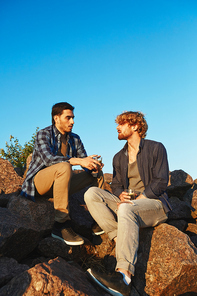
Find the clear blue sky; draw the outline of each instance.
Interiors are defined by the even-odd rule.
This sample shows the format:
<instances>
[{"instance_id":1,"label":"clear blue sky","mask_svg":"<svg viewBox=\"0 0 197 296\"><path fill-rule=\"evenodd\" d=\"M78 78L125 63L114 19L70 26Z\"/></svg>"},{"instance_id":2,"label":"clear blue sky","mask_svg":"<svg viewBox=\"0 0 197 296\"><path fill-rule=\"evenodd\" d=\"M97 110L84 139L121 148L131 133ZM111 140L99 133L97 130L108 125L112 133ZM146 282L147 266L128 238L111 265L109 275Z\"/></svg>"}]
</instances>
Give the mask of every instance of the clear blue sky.
<instances>
[{"instance_id":1,"label":"clear blue sky","mask_svg":"<svg viewBox=\"0 0 197 296\"><path fill-rule=\"evenodd\" d=\"M89 155L94 154L101 154L105 163L104 172L112 173L112 156L121 149L125 142L117 139L115 117L125 110L141 111L145 114L149 127L147 138L162 142L167 148L170 170L182 169L196 179L197 175L197 159L196 155L197 137L197 0L144 0L138 1L126 0L55 0L0 0L0 77L1 127L0 148L5 148L5 142L9 140L10 135L17 137L22 145L30 140L37 127L43 128L51 124L51 108L53 104L62 101L67 101L75 106L75 124L73 132L79 134Z\"/></svg>"}]
</instances>

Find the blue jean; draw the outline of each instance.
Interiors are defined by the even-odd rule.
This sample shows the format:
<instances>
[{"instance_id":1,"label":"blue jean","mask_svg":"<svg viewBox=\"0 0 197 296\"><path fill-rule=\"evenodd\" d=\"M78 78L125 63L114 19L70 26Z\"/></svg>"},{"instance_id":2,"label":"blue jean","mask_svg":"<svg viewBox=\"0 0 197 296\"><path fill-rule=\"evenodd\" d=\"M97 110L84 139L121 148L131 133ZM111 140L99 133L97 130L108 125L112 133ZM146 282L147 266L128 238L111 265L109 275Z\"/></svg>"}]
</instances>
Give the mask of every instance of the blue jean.
<instances>
[{"instance_id":1,"label":"blue jean","mask_svg":"<svg viewBox=\"0 0 197 296\"><path fill-rule=\"evenodd\" d=\"M116 269L121 268L128 271L134 276L135 266L137 259L137 254L139 243L139 229L147 227L155 226L167 220L167 216L163 208L162 202L157 199L144 199L134 200L133 204L129 203L121 203L117 210L117 203L121 202L118 197L108 192L96 187L91 187L86 192L84 198L89 211L94 219L98 224L108 235L111 240L117 237L116 244L116 258L117 262Z\"/></svg>"}]
</instances>

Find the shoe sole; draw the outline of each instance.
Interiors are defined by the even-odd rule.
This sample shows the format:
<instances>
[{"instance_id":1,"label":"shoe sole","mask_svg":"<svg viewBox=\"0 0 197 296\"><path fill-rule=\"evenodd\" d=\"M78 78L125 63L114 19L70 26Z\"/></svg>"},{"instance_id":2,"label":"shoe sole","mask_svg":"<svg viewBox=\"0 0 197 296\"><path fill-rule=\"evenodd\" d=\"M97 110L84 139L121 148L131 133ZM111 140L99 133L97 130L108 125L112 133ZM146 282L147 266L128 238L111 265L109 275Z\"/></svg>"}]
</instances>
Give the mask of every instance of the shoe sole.
<instances>
[{"instance_id":1,"label":"shoe sole","mask_svg":"<svg viewBox=\"0 0 197 296\"><path fill-rule=\"evenodd\" d=\"M51 234L52 237L60 240L64 242L68 245L75 246L84 244L84 240L76 242L73 242L67 241L60 237L54 234Z\"/></svg>"},{"instance_id":2,"label":"shoe sole","mask_svg":"<svg viewBox=\"0 0 197 296\"><path fill-rule=\"evenodd\" d=\"M92 234L97 236L100 235L104 234L105 232L103 230L99 232L93 232Z\"/></svg>"},{"instance_id":3,"label":"shoe sole","mask_svg":"<svg viewBox=\"0 0 197 296\"><path fill-rule=\"evenodd\" d=\"M108 288L96 279L94 275L92 273L90 267L87 271L88 274L91 278L95 282L102 288L109 293L114 296L122 296L124 295L119 292L110 288Z\"/></svg>"}]
</instances>

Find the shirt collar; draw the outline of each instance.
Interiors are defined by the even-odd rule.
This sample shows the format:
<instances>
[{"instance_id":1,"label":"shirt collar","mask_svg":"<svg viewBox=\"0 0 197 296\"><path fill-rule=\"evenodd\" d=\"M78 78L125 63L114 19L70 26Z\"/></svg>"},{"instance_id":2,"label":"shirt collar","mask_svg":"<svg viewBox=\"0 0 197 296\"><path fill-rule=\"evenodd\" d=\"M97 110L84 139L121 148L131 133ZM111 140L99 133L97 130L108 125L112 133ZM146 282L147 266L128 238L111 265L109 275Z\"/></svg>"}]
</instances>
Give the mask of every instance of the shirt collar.
<instances>
[{"instance_id":1,"label":"shirt collar","mask_svg":"<svg viewBox=\"0 0 197 296\"><path fill-rule=\"evenodd\" d=\"M60 139L62 134L60 132L54 124L53 126L53 130L56 138L57 137L59 139ZM67 138L67 142L69 140L71 132L67 133L66 132L65 137Z\"/></svg>"},{"instance_id":2,"label":"shirt collar","mask_svg":"<svg viewBox=\"0 0 197 296\"><path fill-rule=\"evenodd\" d=\"M58 136L60 137L61 135L60 131L57 129L55 125L53 125L53 129L55 136L55 137L59 137ZM60 135L60 136L59 136L59 135Z\"/></svg>"}]
</instances>

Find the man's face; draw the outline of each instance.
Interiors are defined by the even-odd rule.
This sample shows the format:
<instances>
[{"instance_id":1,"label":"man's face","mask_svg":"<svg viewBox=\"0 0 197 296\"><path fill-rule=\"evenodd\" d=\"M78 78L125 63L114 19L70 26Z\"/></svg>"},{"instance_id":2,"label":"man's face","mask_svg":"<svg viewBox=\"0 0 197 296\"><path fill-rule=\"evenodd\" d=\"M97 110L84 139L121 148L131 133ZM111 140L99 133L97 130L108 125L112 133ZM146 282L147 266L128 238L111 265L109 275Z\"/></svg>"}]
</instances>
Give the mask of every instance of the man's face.
<instances>
[{"instance_id":1,"label":"man's face","mask_svg":"<svg viewBox=\"0 0 197 296\"><path fill-rule=\"evenodd\" d=\"M56 128L63 134L65 134L67 132L71 132L74 124L74 115L72 110L66 109L65 111L64 109L61 115L56 115L54 116L55 124Z\"/></svg>"},{"instance_id":2,"label":"man's face","mask_svg":"<svg viewBox=\"0 0 197 296\"><path fill-rule=\"evenodd\" d=\"M127 123L123 123L125 124L120 124L117 126L118 138L120 140L128 140L129 138L130 137L131 137L133 133L133 129L132 126L131 126Z\"/></svg>"}]
</instances>

